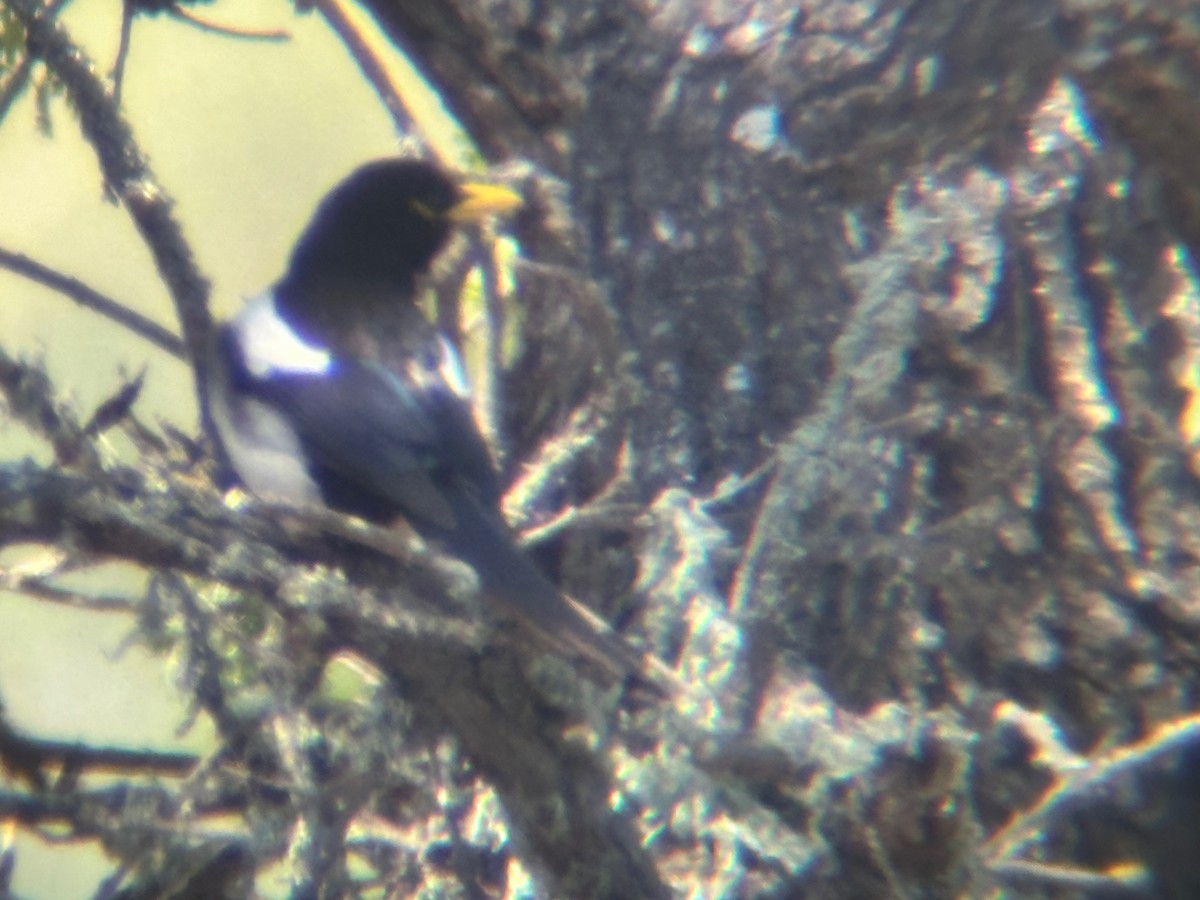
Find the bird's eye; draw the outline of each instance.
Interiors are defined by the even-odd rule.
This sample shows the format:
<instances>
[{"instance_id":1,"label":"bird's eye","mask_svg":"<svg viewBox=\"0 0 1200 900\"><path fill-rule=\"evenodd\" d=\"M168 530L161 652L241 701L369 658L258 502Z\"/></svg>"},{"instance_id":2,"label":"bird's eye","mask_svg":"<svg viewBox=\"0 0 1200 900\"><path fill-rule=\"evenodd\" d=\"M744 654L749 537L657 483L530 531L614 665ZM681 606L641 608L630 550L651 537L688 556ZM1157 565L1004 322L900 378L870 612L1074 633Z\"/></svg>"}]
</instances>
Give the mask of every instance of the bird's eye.
<instances>
[{"instance_id":1,"label":"bird's eye","mask_svg":"<svg viewBox=\"0 0 1200 900\"><path fill-rule=\"evenodd\" d=\"M409 201L410 208L420 216L428 220L433 221L437 220L438 215L430 205L418 199L413 199Z\"/></svg>"}]
</instances>

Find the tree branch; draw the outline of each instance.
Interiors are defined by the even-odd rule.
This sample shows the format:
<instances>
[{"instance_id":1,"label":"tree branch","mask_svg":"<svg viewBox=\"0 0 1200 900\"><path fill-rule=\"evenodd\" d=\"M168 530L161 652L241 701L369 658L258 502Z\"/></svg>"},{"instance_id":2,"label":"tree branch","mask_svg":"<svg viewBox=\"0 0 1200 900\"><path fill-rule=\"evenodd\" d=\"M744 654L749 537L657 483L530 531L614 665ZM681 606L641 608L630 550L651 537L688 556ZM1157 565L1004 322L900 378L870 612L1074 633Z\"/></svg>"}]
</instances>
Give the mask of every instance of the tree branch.
<instances>
[{"instance_id":1,"label":"tree branch","mask_svg":"<svg viewBox=\"0 0 1200 900\"><path fill-rule=\"evenodd\" d=\"M358 66L363 76L375 90L381 102L392 118L398 136L418 134L412 116L402 95L393 82L384 62L379 58L339 0L315 0L314 4L329 26L339 38Z\"/></svg>"},{"instance_id":2,"label":"tree branch","mask_svg":"<svg viewBox=\"0 0 1200 900\"><path fill-rule=\"evenodd\" d=\"M172 214L172 201L158 184L127 123L123 119L93 63L52 18L48 10L32 0L7 0L7 7L26 30L28 53L42 60L66 88L67 95L78 114L83 133L96 152L106 185L125 206L150 250L160 274L171 295L182 328L184 345L196 371L198 393L204 410L205 356L213 326L207 305L210 284L197 268L180 226Z\"/></svg>"},{"instance_id":3,"label":"tree branch","mask_svg":"<svg viewBox=\"0 0 1200 900\"><path fill-rule=\"evenodd\" d=\"M1140 741L1118 747L1090 758L1082 770L1066 774L1052 785L1033 807L1021 813L983 846L983 853L990 867L1001 869L1015 862L1014 857L1029 844L1045 836L1048 823L1071 805L1084 801L1098 789L1133 771L1147 766L1158 758L1200 741L1200 713L1162 722Z\"/></svg>"},{"instance_id":4,"label":"tree branch","mask_svg":"<svg viewBox=\"0 0 1200 900\"><path fill-rule=\"evenodd\" d=\"M37 283L57 291L83 307L91 310L117 323L178 359L188 360L183 341L166 329L141 314L102 294L77 279L58 272L24 255L0 248L0 265Z\"/></svg>"},{"instance_id":5,"label":"tree branch","mask_svg":"<svg viewBox=\"0 0 1200 900\"><path fill-rule=\"evenodd\" d=\"M19 541L54 542L68 540L79 550L187 573L262 597L287 620L300 624L319 609L327 638L321 639L311 623L302 625L312 646L350 647L387 673L428 719L455 734L478 766L495 783L518 830L530 840L566 896L656 897L667 895L629 819L612 811L606 799L613 791L606 768L555 728L543 729L533 706L541 693L523 677L512 647L491 646L482 658L470 627L422 626L435 617L419 612L435 598L460 595L462 587L427 554L400 565L389 563L387 581L403 585L407 600L402 606L391 596L376 598L342 579L316 576L309 566L293 566L288 559L332 559L319 536L282 532L275 519L228 509L214 492L178 479L155 491L133 470L113 471L107 479L85 478L63 471L49 472L27 463L0 468L0 545ZM547 821L544 811L552 806L560 812ZM205 677L217 684L211 665ZM212 634L212 625L192 636Z\"/></svg>"},{"instance_id":6,"label":"tree branch","mask_svg":"<svg viewBox=\"0 0 1200 900\"><path fill-rule=\"evenodd\" d=\"M200 760L194 754L115 747L99 747L89 744L35 738L17 733L0 715L0 762L36 781L41 780L30 773L41 773L46 766L61 767L73 777L79 773L100 771L129 775L157 774L178 777L188 774Z\"/></svg>"}]
</instances>

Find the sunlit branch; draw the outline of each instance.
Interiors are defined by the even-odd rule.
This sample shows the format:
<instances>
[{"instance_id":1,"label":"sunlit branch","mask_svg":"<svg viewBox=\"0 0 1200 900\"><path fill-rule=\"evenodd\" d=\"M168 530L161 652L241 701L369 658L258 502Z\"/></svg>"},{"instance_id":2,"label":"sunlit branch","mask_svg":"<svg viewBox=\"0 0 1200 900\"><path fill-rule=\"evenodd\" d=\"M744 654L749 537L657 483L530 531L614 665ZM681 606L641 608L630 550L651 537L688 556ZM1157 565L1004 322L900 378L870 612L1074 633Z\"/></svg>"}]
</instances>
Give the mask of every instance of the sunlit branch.
<instances>
[{"instance_id":1,"label":"sunlit branch","mask_svg":"<svg viewBox=\"0 0 1200 900\"><path fill-rule=\"evenodd\" d=\"M482 326L480 337L482 341L484 361L480 381L476 386L476 409L485 433L493 446L502 454L507 449L500 431L503 415L500 390L501 350L503 339L503 318L500 299L500 283L494 251L496 243L492 236L473 239L472 244L480 259ZM503 466L502 455L496 462Z\"/></svg>"},{"instance_id":2,"label":"sunlit branch","mask_svg":"<svg viewBox=\"0 0 1200 900\"><path fill-rule=\"evenodd\" d=\"M517 528L524 528L534 517L534 510L544 503L546 494L564 477L566 472L577 460L582 452L594 445L599 428L594 411L588 405L575 410L561 429L543 441L532 456L522 467L521 473L509 487L503 500L505 518Z\"/></svg>"},{"instance_id":3,"label":"sunlit branch","mask_svg":"<svg viewBox=\"0 0 1200 900\"><path fill-rule=\"evenodd\" d=\"M1003 829L989 840L983 849L990 867L1000 869L1011 865L1020 851L1046 833L1049 821L1070 806L1083 801L1102 786L1168 753L1176 751L1189 744L1200 742L1200 713L1164 722L1143 739L1093 757L1085 768L1067 774L1056 781L1033 807L1017 816Z\"/></svg>"},{"instance_id":4,"label":"sunlit branch","mask_svg":"<svg viewBox=\"0 0 1200 900\"><path fill-rule=\"evenodd\" d=\"M314 5L341 40L366 79L373 87L393 120L398 135L416 134L413 118L403 98L392 81L384 64L369 45L357 26L346 12L339 0L315 0Z\"/></svg>"}]
</instances>

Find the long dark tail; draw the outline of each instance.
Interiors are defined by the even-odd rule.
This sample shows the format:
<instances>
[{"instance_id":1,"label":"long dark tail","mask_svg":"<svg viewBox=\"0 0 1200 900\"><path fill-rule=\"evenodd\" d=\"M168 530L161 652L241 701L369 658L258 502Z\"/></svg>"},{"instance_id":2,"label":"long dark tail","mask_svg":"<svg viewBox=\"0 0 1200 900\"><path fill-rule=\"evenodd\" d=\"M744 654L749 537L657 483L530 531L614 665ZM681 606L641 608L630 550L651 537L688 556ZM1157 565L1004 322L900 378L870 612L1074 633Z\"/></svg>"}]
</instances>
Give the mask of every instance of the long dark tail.
<instances>
[{"instance_id":1,"label":"long dark tail","mask_svg":"<svg viewBox=\"0 0 1200 900\"><path fill-rule=\"evenodd\" d=\"M456 491L452 501L457 527L444 537L447 549L475 567L485 595L516 616L556 647L580 653L619 677L639 676L663 689L674 689L674 677L661 661L636 649L585 607L562 594L517 545L510 531L497 515L485 510L471 497Z\"/></svg>"}]
</instances>

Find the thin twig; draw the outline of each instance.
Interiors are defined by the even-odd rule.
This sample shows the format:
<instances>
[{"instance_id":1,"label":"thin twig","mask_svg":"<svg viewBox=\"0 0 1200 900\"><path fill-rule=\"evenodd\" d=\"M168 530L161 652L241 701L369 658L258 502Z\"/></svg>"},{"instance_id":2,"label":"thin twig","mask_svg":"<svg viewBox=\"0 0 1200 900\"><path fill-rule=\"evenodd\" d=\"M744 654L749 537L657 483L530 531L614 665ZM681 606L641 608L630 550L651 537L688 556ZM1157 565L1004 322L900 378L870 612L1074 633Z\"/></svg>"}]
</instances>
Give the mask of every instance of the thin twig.
<instances>
[{"instance_id":1,"label":"thin twig","mask_svg":"<svg viewBox=\"0 0 1200 900\"><path fill-rule=\"evenodd\" d=\"M597 427L592 408L585 406L577 409L557 433L543 441L531 459L522 466L522 474L515 479L506 492L503 501L503 509L506 519L518 529L531 519L533 509L538 506L546 492L583 451L595 443Z\"/></svg>"},{"instance_id":2,"label":"thin twig","mask_svg":"<svg viewBox=\"0 0 1200 900\"><path fill-rule=\"evenodd\" d=\"M133 611L135 605L130 599L122 597L89 595L82 592L65 589L48 583L43 577L21 576L14 572L0 570L0 588L24 594L46 602L97 612L120 612L127 613Z\"/></svg>"},{"instance_id":3,"label":"thin twig","mask_svg":"<svg viewBox=\"0 0 1200 900\"><path fill-rule=\"evenodd\" d=\"M199 16L176 3L167 8L168 14L202 31L223 37L264 42L285 42L290 40L291 34L285 29L249 29L223 25Z\"/></svg>"},{"instance_id":4,"label":"thin twig","mask_svg":"<svg viewBox=\"0 0 1200 900\"><path fill-rule=\"evenodd\" d=\"M771 474L778 461L776 454L772 452L765 460L745 475L734 473L721 480L714 488L712 494L702 499L701 504L707 512L715 508L730 502L746 491L754 487Z\"/></svg>"},{"instance_id":5,"label":"thin twig","mask_svg":"<svg viewBox=\"0 0 1200 900\"><path fill-rule=\"evenodd\" d=\"M397 133L405 136L419 133L415 126L415 121L401 93L393 83L384 63L370 46L356 25L338 0L315 0L314 5L345 46L363 75L375 90L393 120Z\"/></svg>"},{"instance_id":6,"label":"thin twig","mask_svg":"<svg viewBox=\"0 0 1200 900\"><path fill-rule=\"evenodd\" d=\"M568 506L545 523L525 530L519 536L519 545L526 548L540 544L569 529L599 524L612 525L628 524L644 511L644 507L637 503L590 502L580 506Z\"/></svg>"},{"instance_id":7,"label":"thin twig","mask_svg":"<svg viewBox=\"0 0 1200 900\"><path fill-rule=\"evenodd\" d=\"M476 412L486 435L499 454L505 451L505 442L500 432L500 424L503 420L499 386L500 380L503 321L500 299L500 285L495 256L496 241L494 235L475 234L472 239L481 260L480 271L482 325L483 369L476 390ZM497 458L496 463L503 467L504 458Z\"/></svg>"},{"instance_id":8,"label":"thin twig","mask_svg":"<svg viewBox=\"0 0 1200 900\"><path fill-rule=\"evenodd\" d=\"M131 42L132 23L135 13L134 0L122 0L122 15L117 54L113 64L110 77L112 84L112 96L115 107L120 108L125 66Z\"/></svg>"},{"instance_id":9,"label":"thin twig","mask_svg":"<svg viewBox=\"0 0 1200 900\"><path fill-rule=\"evenodd\" d=\"M6 0L6 6L26 31L28 52L42 60L63 86L78 115L82 131L97 155L106 184L126 207L154 259L159 272L173 299L186 345L196 371L198 393L204 410L205 358L213 328L208 306L209 284L197 268L178 221L174 218L172 201L159 186L145 158L92 62L36 0Z\"/></svg>"},{"instance_id":10,"label":"thin twig","mask_svg":"<svg viewBox=\"0 0 1200 900\"><path fill-rule=\"evenodd\" d=\"M102 435L113 428L124 423L131 415L133 407L141 393L147 369L144 365L140 372L132 378L126 378L124 383L108 398L99 405L83 427L83 437L92 438Z\"/></svg>"},{"instance_id":11,"label":"thin twig","mask_svg":"<svg viewBox=\"0 0 1200 900\"><path fill-rule=\"evenodd\" d=\"M34 61L32 56L26 55L12 72L0 92L0 122L6 117L12 105L30 83Z\"/></svg>"},{"instance_id":12,"label":"thin twig","mask_svg":"<svg viewBox=\"0 0 1200 900\"><path fill-rule=\"evenodd\" d=\"M31 826L45 823L66 822L73 826L72 838L78 840L85 837L105 835L106 829L127 828L128 818L117 820L110 815L98 814L119 812L133 807L154 810L170 810L175 801L168 789L158 784L142 785L121 783L85 792L44 793L36 796L0 789L0 817ZM246 802L241 796L220 795L195 805L195 815L211 815L241 812ZM165 834L169 827L160 823L169 820L169 813L158 816L143 828Z\"/></svg>"},{"instance_id":13,"label":"thin twig","mask_svg":"<svg viewBox=\"0 0 1200 900\"><path fill-rule=\"evenodd\" d=\"M72 411L56 401L54 387L45 371L39 365L14 359L0 345L0 391L9 414L52 445L58 463L63 466L77 465L87 470L98 470L102 466L96 449L84 436L82 427Z\"/></svg>"},{"instance_id":14,"label":"thin twig","mask_svg":"<svg viewBox=\"0 0 1200 900\"><path fill-rule=\"evenodd\" d=\"M468 280L475 267L475 262L470 253L455 254L452 268L443 278L439 278L436 287L436 299L435 322L438 332L446 336L457 347L463 347L461 304Z\"/></svg>"},{"instance_id":15,"label":"thin twig","mask_svg":"<svg viewBox=\"0 0 1200 900\"><path fill-rule=\"evenodd\" d=\"M767 536L773 532L774 516L775 489L778 472L772 474L771 480L761 501L750 532L732 580L728 596L728 608L735 619L747 609L756 584L761 559L766 547Z\"/></svg>"},{"instance_id":16,"label":"thin twig","mask_svg":"<svg viewBox=\"0 0 1200 900\"><path fill-rule=\"evenodd\" d=\"M20 759L24 765L51 766L63 766L76 772L89 771L119 772L136 775L151 774L185 776L198 764L199 758L192 753L94 746L78 743L25 737L5 727L0 730L0 756L9 759Z\"/></svg>"},{"instance_id":17,"label":"thin twig","mask_svg":"<svg viewBox=\"0 0 1200 900\"><path fill-rule=\"evenodd\" d=\"M627 439L622 445L618 456L617 471L600 491L583 504L566 506L545 523L523 530L519 539L521 546L528 547L545 541L565 530L587 524L605 523L611 524L632 522L644 509L641 503L621 502L617 499L623 491L631 485L632 453Z\"/></svg>"},{"instance_id":18,"label":"thin twig","mask_svg":"<svg viewBox=\"0 0 1200 900\"><path fill-rule=\"evenodd\" d=\"M1047 821L1068 805L1084 798L1098 786L1111 781L1160 757L1193 742L1200 741L1200 712L1163 723L1140 741L1121 746L1092 758L1086 768L1067 774L1052 785L1033 807L1018 816L983 846L984 856L990 868L1002 867L1012 862L1017 853L1046 833Z\"/></svg>"},{"instance_id":19,"label":"thin twig","mask_svg":"<svg viewBox=\"0 0 1200 900\"><path fill-rule=\"evenodd\" d=\"M291 34L283 29L268 29L264 30L244 29L222 25L198 16L177 4L167 5L165 11L171 16L203 32L236 39L270 42L281 42L290 40ZM138 11L133 0L124 0L121 29L117 56L112 69L112 95L116 105L120 107L124 72L130 46L133 20Z\"/></svg>"},{"instance_id":20,"label":"thin twig","mask_svg":"<svg viewBox=\"0 0 1200 900\"><path fill-rule=\"evenodd\" d=\"M1106 897L1120 893L1137 896L1145 896L1151 887L1149 874L1144 867L1137 865L1120 866L1110 870L1102 871L1028 861L1006 861L991 865L992 872L1008 883L1023 883L1086 891L1103 892Z\"/></svg>"},{"instance_id":21,"label":"thin twig","mask_svg":"<svg viewBox=\"0 0 1200 900\"><path fill-rule=\"evenodd\" d=\"M186 351L183 341L168 330L139 313L104 295L75 278L58 272L24 255L0 248L0 266L64 295L78 304L99 314L122 326L156 346L179 359L187 361Z\"/></svg>"}]
</instances>

